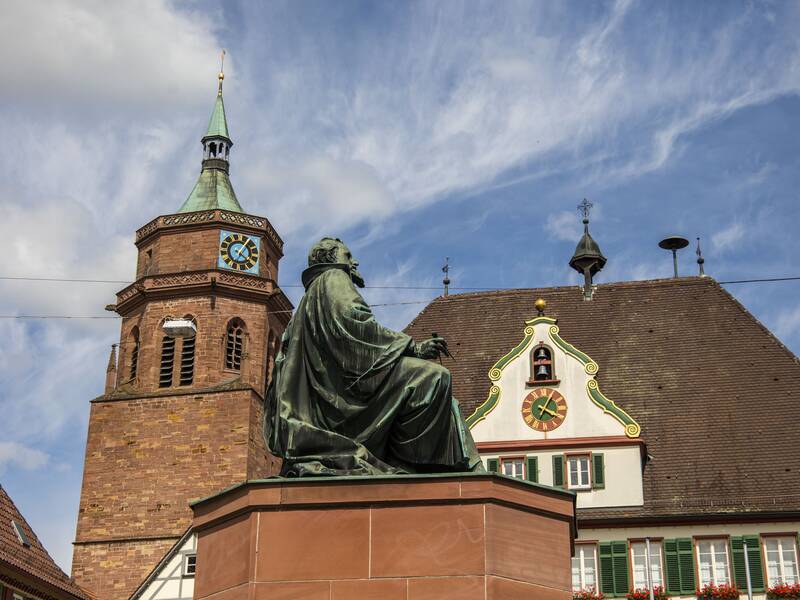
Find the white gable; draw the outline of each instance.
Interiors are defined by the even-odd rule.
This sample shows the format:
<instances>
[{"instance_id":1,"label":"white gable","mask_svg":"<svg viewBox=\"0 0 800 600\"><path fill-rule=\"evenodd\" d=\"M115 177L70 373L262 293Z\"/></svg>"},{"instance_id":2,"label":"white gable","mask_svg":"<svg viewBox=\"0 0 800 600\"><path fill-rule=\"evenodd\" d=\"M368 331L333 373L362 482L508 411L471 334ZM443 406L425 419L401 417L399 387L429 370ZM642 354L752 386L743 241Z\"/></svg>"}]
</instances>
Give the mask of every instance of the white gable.
<instances>
[{"instance_id":1,"label":"white gable","mask_svg":"<svg viewBox=\"0 0 800 600\"><path fill-rule=\"evenodd\" d=\"M539 317L526 322L522 342L498 361L488 374L492 385L487 399L468 420L475 442L528 441L627 436L633 438L639 437L640 427L628 414L601 393L595 377L599 367L592 359L561 338L555 319ZM553 382L533 382L533 353L543 345L553 357ZM539 402L539 414L522 413L526 398L535 399L543 394L552 397L551 403L543 408ZM555 411L558 399L559 418L542 425L535 417L549 418L547 412Z\"/></svg>"},{"instance_id":2,"label":"white gable","mask_svg":"<svg viewBox=\"0 0 800 600\"><path fill-rule=\"evenodd\" d=\"M188 557L196 556L196 534L188 532L175 545L135 593L131 596L131 600L192 600L194 591L194 572L187 572L187 565Z\"/></svg>"}]
</instances>

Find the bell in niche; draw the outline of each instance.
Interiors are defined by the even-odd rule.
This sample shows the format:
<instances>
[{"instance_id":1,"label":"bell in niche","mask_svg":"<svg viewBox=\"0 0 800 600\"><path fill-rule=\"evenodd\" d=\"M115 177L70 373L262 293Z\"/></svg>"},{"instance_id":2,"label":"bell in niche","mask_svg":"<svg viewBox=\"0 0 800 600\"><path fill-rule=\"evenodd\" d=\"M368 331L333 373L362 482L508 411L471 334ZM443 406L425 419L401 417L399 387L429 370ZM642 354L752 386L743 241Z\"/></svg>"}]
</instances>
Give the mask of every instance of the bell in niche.
<instances>
[{"instance_id":1,"label":"bell in niche","mask_svg":"<svg viewBox=\"0 0 800 600\"><path fill-rule=\"evenodd\" d=\"M550 378L549 369L546 365L542 364L537 367L536 376L536 380L548 379Z\"/></svg>"},{"instance_id":2,"label":"bell in niche","mask_svg":"<svg viewBox=\"0 0 800 600\"><path fill-rule=\"evenodd\" d=\"M548 354L546 350L542 347L537 352L536 357L537 359L541 359L543 360L548 359Z\"/></svg>"}]
</instances>

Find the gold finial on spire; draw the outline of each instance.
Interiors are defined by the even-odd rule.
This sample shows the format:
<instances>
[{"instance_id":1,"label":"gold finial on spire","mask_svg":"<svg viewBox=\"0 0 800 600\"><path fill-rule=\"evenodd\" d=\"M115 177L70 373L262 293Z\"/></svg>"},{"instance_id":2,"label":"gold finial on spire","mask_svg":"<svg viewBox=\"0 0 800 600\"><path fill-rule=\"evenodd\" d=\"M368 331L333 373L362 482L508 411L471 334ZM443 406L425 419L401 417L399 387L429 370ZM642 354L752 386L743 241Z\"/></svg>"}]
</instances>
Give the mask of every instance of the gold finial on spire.
<instances>
[{"instance_id":1,"label":"gold finial on spire","mask_svg":"<svg viewBox=\"0 0 800 600\"><path fill-rule=\"evenodd\" d=\"M226 52L224 47L221 52L220 71L218 75L219 84L218 85L218 95L222 95L222 86L224 78L224 60Z\"/></svg>"}]
</instances>

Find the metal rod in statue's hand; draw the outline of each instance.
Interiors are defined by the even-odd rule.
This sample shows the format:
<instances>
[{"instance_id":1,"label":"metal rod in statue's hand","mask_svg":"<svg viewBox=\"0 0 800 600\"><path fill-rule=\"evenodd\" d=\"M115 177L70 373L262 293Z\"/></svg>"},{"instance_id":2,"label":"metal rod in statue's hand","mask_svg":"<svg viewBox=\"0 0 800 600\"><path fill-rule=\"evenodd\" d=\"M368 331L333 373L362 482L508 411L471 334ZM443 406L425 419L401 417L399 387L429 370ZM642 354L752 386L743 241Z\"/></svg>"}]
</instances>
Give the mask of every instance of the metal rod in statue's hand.
<instances>
[{"instance_id":1,"label":"metal rod in statue's hand","mask_svg":"<svg viewBox=\"0 0 800 600\"><path fill-rule=\"evenodd\" d=\"M451 354L447 348L446 344L442 349L442 353L443 353L450 358L455 361L455 357ZM439 337L438 333L434 332L431 333L433 334L431 334L433 338L437 338ZM437 356L439 356L440 363L441 365L441 359L439 355L439 352L437 350Z\"/></svg>"}]
</instances>

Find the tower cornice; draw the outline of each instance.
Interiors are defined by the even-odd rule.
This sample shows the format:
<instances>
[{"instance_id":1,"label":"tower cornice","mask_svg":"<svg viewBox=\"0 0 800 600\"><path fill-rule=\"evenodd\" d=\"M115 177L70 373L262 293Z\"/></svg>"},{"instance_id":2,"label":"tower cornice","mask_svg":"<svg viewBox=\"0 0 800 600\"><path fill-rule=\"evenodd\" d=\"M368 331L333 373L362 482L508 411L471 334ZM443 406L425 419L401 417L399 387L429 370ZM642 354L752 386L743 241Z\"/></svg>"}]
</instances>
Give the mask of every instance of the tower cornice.
<instances>
[{"instance_id":1,"label":"tower cornice","mask_svg":"<svg viewBox=\"0 0 800 600\"><path fill-rule=\"evenodd\" d=\"M254 301L267 305L272 313L278 315L281 321L288 322L293 306L274 280L251 275L236 273L219 269L204 270L154 275L142 277L117 293L117 302L114 308L115 312L124 317L131 315L135 310L148 301L167 298L203 296L216 297L229 297Z\"/></svg>"},{"instance_id":2,"label":"tower cornice","mask_svg":"<svg viewBox=\"0 0 800 600\"><path fill-rule=\"evenodd\" d=\"M221 225L232 226L258 234L265 234L265 238L273 247L278 257L283 257L283 241L267 218L263 217L218 209L212 210L170 214L157 217L136 231L136 246L140 247L154 237L166 231L197 229L217 228Z\"/></svg>"}]
</instances>

